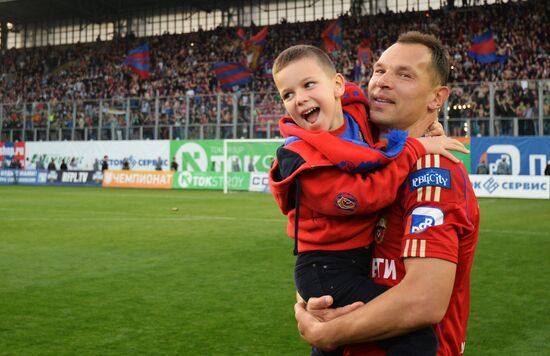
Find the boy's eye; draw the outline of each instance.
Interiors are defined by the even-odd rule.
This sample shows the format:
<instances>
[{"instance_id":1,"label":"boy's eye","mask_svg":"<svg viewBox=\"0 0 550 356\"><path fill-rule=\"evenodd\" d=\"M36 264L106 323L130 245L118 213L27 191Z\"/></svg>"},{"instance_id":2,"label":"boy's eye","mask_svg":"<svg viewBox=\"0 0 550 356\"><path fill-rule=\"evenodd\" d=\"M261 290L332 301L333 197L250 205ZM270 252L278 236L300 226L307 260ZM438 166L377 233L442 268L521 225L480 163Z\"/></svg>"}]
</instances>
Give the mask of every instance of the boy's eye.
<instances>
[{"instance_id":1,"label":"boy's eye","mask_svg":"<svg viewBox=\"0 0 550 356\"><path fill-rule=\"evenodd\" d=\"M305 84L305 88L309 88L313 86L315 83L313 82L308 82Z\"/></svg>"},{"instance_id":2,"label":"boy's eye","mask_svg":"<svg viewBox=\"0 0 550 356\"><path fill-rule=\"evenodd\" d=\"M293 93L285 93L284 95L283 93L282 99L285 101L291 98L292 94Z\"/></svg>"}]
</instances>

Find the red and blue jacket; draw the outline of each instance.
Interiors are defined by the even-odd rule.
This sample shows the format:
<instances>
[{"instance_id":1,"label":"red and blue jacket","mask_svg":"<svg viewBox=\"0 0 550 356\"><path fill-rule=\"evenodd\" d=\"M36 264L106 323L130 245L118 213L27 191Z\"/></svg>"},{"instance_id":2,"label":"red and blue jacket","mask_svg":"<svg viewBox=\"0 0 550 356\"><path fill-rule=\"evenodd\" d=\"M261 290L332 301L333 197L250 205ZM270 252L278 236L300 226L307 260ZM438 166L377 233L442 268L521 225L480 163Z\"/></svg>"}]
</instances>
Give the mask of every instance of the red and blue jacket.
<instances>
[{"instance_id":1,"label":"red and blue jacket","mask_svg":"<svg viewBox=\"0 0 550 356\"><path fill-rule=\"evenodd\" d=\"M308 131L301 128L289 117L283 117L279 123L280 131L286 139L285 144L278 149L276 159L269 173L270 189L283 214L288 216L287 234L297 241L295 253L316 250L345 250L368 246L372 241L373 232L378 216L377 212L391 204L395 199L399 188L418 159L425 154L425 149L418 140L407 138L405 133L395 130L388 135L387 141L375 144L377 133L369 127L367 119L368 102L361 90L353 84L347 84L342 101L345 123L342 127L332 132L320 131ZM342 174L342 171L356 174Z\"/></svg>"}]
</instances>

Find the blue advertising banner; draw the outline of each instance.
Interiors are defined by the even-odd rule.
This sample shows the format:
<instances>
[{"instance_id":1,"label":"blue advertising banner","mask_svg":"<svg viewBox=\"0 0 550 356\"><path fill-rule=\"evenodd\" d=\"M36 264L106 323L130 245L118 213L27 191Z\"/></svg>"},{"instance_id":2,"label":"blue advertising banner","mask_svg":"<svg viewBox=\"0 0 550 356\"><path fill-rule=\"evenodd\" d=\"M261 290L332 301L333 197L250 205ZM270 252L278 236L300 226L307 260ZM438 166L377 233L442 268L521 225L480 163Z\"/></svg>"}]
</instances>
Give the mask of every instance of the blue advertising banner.
<instances>
[{"instance_id":1,"label":"blue advertising banner","mask_svg":"<svg viewBox=\"0 0 550 356\"><path fill-rule=\"evenodd\" d=\"M103 175L101 171L49 171L47 174L47 185L57 185L80 186L101 186L103 178Z\"/></svg>"},{"instance_id":2,"label":"blue advertising banner","mask_svg":"<svg viewBox=\"0 0 550 356\"><path fill-rule=\"evenodd\" d=\"M0 169L0 184L8 185L8 184L31 185L59 185L82 186L101 186L103 177L102 171L58 171L11 169Z\"/></svg>"},{"instance_id":3,"label":"blue advertising banner","mask_svg":"<svg viewBox=\"0 0 550 356\"><path fill-rule=\"evenodd\" d=\"M47 179L48 171L44 170L31 170L9 169L0 169L0 184L12 184L35 185L43 185L47 183Z\"/></svg>"},{"instance_id":4,"label":"blue advertising banner","mask_svg":"<svg viewBox=\"0 0 550 356\"><path fill-rule=\"evenodd\" d=\"M516 175L543 175L546 166L550 161L550 137L532 137L473 137L471 140L471 172L476 173L476 168L481 161L485 161L489 169L489 174L496 174L498 164L505 161L510 167L509 174Z\"/></svg>"}]
</instances>

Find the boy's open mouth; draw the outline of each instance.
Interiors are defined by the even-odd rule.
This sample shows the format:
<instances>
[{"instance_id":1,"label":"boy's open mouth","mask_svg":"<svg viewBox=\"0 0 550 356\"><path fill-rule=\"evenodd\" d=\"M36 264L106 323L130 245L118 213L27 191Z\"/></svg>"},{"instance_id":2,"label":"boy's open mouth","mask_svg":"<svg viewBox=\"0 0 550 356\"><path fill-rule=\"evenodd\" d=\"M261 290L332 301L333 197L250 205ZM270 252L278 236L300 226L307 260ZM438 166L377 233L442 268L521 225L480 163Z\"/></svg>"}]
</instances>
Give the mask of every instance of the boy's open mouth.
<instances>
[{"instance_id":1,"label":"boy's open mouth","mask_svg":"<svg viewBox=\"0 0 550 356\"><path fill-rule=\"evenodd\" d=\"M305 111L302 115L303 119L309 122L311 121L309 120L314 120L316 117L316 115L314 115L320 111L320 109L319 107L315 107Z\"/></svg>"}]
</instances>

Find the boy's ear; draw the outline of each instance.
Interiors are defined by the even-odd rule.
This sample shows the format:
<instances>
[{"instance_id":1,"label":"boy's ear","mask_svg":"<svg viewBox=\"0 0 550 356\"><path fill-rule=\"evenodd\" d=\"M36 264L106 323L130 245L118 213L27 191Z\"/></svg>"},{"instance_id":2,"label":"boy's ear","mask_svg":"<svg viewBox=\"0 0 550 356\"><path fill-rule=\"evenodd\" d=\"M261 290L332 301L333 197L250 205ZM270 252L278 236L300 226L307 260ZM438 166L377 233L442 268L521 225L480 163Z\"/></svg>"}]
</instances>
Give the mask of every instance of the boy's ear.
<instances>
[{"instance_id":1,"label":"boy's ear","mask_svg":"<svg viewBox=\"0 0 550 356\"><path fill-rule=\"evenodd\" d=\"M428 104L428 109L431 111L436 111L443 107L444 102L447 100L450 94L449 88L446 86L440 86L435 89L434 95L432 99Z\"/></svg>"},{"instance_id":2,"label":"boy's ear","mask_svg":"<svg viewBox=\"0 0 550 356\"><path fill-rule=\"evenodd\" d=\"M341 73L337 73L334 78L335 88L334 86L335 92L335 97L339 98L340 97L344 94L345 90L345 79Z\"/></svg>"}]
</instances>

